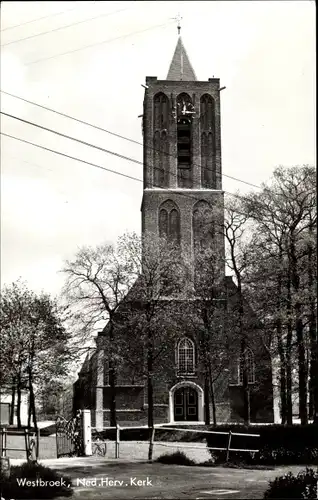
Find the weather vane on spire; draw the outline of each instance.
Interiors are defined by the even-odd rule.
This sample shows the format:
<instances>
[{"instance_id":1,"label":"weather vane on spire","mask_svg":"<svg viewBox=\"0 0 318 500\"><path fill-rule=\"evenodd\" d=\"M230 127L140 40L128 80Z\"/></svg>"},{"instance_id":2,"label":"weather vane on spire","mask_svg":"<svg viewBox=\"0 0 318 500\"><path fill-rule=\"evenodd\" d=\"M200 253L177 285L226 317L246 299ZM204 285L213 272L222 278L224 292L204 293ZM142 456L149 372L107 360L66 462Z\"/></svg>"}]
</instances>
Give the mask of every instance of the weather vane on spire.
<instances>
[{"instance_id":1,"label":"weather vane on spire","mask_svg":"<svg viewBox=\"0 0 318 500\"><path fill-rule=\"evenodd\" d=\"M179 12L175 18L173 18L177 21L177 25L178 35L180 35L181 27L181 20L183 19L181 15L180 14Z\"/></svg>"}]
</instances>

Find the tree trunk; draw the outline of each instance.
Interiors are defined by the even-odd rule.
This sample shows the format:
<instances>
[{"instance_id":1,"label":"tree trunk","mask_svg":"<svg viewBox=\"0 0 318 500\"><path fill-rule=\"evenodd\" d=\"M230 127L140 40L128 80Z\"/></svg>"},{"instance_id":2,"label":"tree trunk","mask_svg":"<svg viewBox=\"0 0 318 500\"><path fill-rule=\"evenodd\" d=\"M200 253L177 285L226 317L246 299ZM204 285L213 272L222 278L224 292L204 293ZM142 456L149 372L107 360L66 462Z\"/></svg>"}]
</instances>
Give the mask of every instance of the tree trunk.
<instances>
[{"instance_id":1,"label":"tree trunk","mask_svg":"<svg viewBox=\"0 0 318 500\"><path fill-rule=\"evenodd\" d=\"M154 412L153 389L153 355L152 348L150 345L151 339L149 339L148 347L147 352L147 387L148 409L148 427L152 429L154 422L154 417L153 412Z\"/></svg>"},{"instance_id":2,"label":"tree trunk","mask_svg":"<svg viewBox=\"0 0 318 500\"><path fill-rule=\"evenodd\" d=\"M287 326L286 349L286 389L287 423L288 425L292 425L293 421L293 414L292 391L292 341L293 333L291 311L291 288L290 269L290 265L288 269L287 286L287 296L286 300L287 304Z\"/></svg>"},{"instance_id":3,"label":"tree trunk","mask_svg":"<svg viewBox=\"0 0 318 500\"><path fill-rule=\"evenodd\" d=\"M292 327L290 319L288 322L287 328L286 351L286 394L287 416L287 424L292 426L293 420L293 414L292 391L292 334Z\"/></svg>"},{"instance_id":4,"label":"tree trunk","mask_svg":"<svg viewBox=\"0 0 318 500\"><path fill-rule=\"evenodd\" d=\"M19 375L17 382L17 427L20 429L22 427L21 420L21 382L20 377Z\"/></svg>"},{"instance_id":5,"label":"tree trunk","mask_svg":"<svg viewBox=\"0 0 318 500\"><path fill-rule=\"evenodd\" d=\"M243 413L244 425L249 427L250 423L250 394L248 382L247 358L246 349L246 343L245 339L242 339L241 344L241 359L243 363Z\"/></svg>"},{"instance_id":6,"label":"tree trunk","mask_svg":"<svg viewBox=\"0 0 318 500\"><path fill-rule=\"evenodd\" d=\"M286 368L286 359L283 340L283 334L282 321L281 317L283 297L282 296L282 288L283 278L282 274L283 270L283 250L281 244L279 247L279 268L278 279L278 305L279 303L278 313L279 315L276 322L277 344L278 348L278 352L280 360L280 389L281 411L281 423L286 425L287 419L287 391Z\"/></svg>"},{"instance_id":7,"label":"tree trunk","mask_svg":"<svg viewBox=\"0 0 318 500\"><path fill-rule=\"evenodd\" d=\"M243 296L242 292L240 276L239 275L238 280L239 306L239 329L241 345L240 346L241 353L240 359L243 363L243 417L245 426L250 426L250 392L248 382L247 358L246 351L247 345L246 338L246 334L244 330L244 315Z\"/></svg>"},{"instance_id":8,"label":"tree trunk","mask_svg":"<svg viewBox=\"0 0 318 500\"><path fill-rule=\"evenodd\" d=\"M207 366L205 370L204 391L204 396L205 416L205 425L210 425L210 416L209 393L210 395L209 386L209 378Z\"/></svg>"},{"instance_id":9,"label":"tree trunk","mask_svg":"<svg viewBox=\"0 0 318 500\"><path fill-rule=\"evenodd\" d=\"M37 428L37 420L36 416L35 399L33 384L32 369L29 365L28 369L29 387L29 411L28 426L31 427L31 415L33 418L33 425L36 430Z\"/></svg>"},{"instance_id":10,"label":"tree trunk","mask_svg":"<svg viewBox=\"0 0 318 500\"><path fill-rule=\"evenodd\" d=\"M153 388L153 354L152 335L149 328L148 332L147 349L147 388L148 410L148 419L149 437L149 441L148 460L151 461L153 453L153 442L152 442L154 426L154 411Z\"/></svg>"},{"instance_id":11,"label":"tree trunk","mask_svg":"<svg viewBox=\"0 0 318 500\"><path fill-rule=\"evenodd\" d=\"M291 234L290 243L290 253L291 275L291 280L296 297L295 310L296 334L298 357L299 387L299 414L302 426L308 423L307 400L307 371L303 329L303 323L301 315L302 311L301 303L299 299L300 287L300 281L294 236L295 235Z\"/></svg>"},{"instance_id":12,"label":"tree trunk","mask_svg":"<svg viewBox=\"0 0 318 500\"><path fill-rule=\"evenodd\" d=\"M11 404L10 409L9 424L12 425L14 424L14 415L15 403L16 385L15 380L13 380L11 392Z\"/></svg>"},{"instance_id":13,"label":"tree trunk","mask_svg":"<svg viewBox=\"0 0 318 500\"><path fill-rule=\"evenodd\" d=\"M313 419L313 423L318 424L318 337L316 315L316 306L313 274L313 249L311 243L309 244L308 259L308 285L310 298L309 327L310 351L310 383L309 387L310 395L310 399L309 418Z\"/></svg>"},{"instance_id":14,"label":"tree trunk","mask_svg":"<svg viewBox=\"0 0 318 500\"><path fill-rule=\"evenodd\" d=\"M114 358L114 329L113 320L114 319L110 318L110 328L109 337L110 345L109 368L109 374L110 396L110 426L115 428L117 424L116 403L116 370Z\"/></svg>"},{"instance_id":15,"label":"tree trunk","mask_svg":"<svg viewBox=\"0 0 318 500\"><path fill-rule=\"evenodd\" d=\"M302 319L300 316L301 313L300 308L300 304L296 304L295 308L296 310L296 334L297 338L298 358L299 382L299 412L301 423L301 425L306 425L308 422L307 399L307 370L306 357L303 334L303 324Z\"/></svg>"},{"instance_id":16,"label":"tree trunk","mask_svg":"<svg viewBox=\"0 0 318 500\"><path fill-rule=\"evenodd\" d=\"M211 398L212 407L212 411L213 425L215 426L217 425L216 408L215 397L214 384L213 382L211 365L209 362L209 382Z\"/></svg>"},{"instance_id":17,"label":"tree trunk","mask_svg":"<svg viewBox=\"0 0 318 500\"><path fill-rule=\"evenodd\" d=\"M282 339L282 333L281 322L280 320L278 325L277 323L277 334L278 350L280 361L280 389L281 411L281 423L286 425L287 419L287 391L286 368L286 362L283 344Z\"/></svg>"}]
</instances>

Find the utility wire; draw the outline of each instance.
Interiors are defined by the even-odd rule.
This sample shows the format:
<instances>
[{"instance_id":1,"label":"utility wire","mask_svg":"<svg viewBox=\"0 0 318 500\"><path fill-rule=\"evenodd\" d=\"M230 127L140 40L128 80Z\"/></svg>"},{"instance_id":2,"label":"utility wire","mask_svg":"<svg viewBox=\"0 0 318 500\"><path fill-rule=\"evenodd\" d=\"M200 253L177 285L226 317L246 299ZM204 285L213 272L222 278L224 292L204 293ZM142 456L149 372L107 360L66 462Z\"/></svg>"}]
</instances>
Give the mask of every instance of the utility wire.
<instances>
[{"instance_id":1,"label":"utility wire","mask_svg":"<svg viewBox=\"0 0 318 500\"><path fill-rule=\"evenodd\" d=\"M76 9L81 8L84 6L82 5L78 5L80 6L75 7L56 13L55 13L38 18L19 24L8 27L1 30L1 32L2 32L16 28L22 26L32 23L37 22L37 21L53 17L64 14L65 13L76 10ZM94 2L88 2L91 3L96 3Z\"/></svg>"},{"instance_id":2,"label":"utility wire","mask_svg":"<svg viewBox=\"0 0 318 500\"><path fill-rule=\"evenodd\" d=\"M0 112L3 115L17 120L30 125L55 134L57 135L74 141L101 151L105 153L113 155L125 160L133 162L138 164L143 165L143 162L134 159L106 149L101 147L73 137L68 135L46 127L40 125L4 112Z\"/></svg>"},{"instance_id":3,"label":"utility wire","mask_svg":"<svg viewBox=\"0 0 318 500\"><path fill-rule=\"evenodd\" d=\"M0 45L3 47L31 39L44 35L55 32L65 29L97 19L110 16L127 10L132 8L132 6L121 9L116 11L110 12L109 12L83 20L67 25L60 27L47 31L32 35L9 42Z\"/></svg>"},{"instance_id":4,"label":"utility wire","mask_svg":"<svg viewBox=\"0 0 318 500\"><path fill-rule=\"evenodd\" d=\"M138 145L143 146L143 143L126 137L122 135L115 133L101 127L99 127L90 123L76 118L48 107L39 104L20 97L5 91L1 91L1 92L12 97L16 98L28 103L49 111L59 115L70 119L79 123L84 124L93 128L107 133L114 136ZM245 184L256 188L261 189L261 187L257 185L241 179L222 173L222 176ZM163 152L165 155L170 156L176 158L176 155L167 152ZM35 126L40 126L33 123L25 120L20 119L20 120ZM161 151L151 146L147 146L151 150L162 152ZM12 115L6 115L12 118L19 119L19 118ZM136 160L136 163L143 164L143 163ZM199 165L194 163L194 166L199 166ZM211 171L213 169L206 169ZM93 147L95 146L89 145Z\"/></svg>"},{"instance_id":5,"label":"utility wire","mask_svg":"<svg viewBox=\"0 0 318 500\"><path fill-rule=\"evenodd\" d=\"M56 150L51 149L29 141L7 134L3 132L0 132L1 136L2 135L33 146L53 153L85 164L88 165L93 166L95 167L106 171L112 173L131 179L139 182L143 182L142 179L136 177L130 176L120 172L113 170L107 168L97 164L83 160L79 158L71 156Z\"/></svg>"},{"instance_id":6,"label":"utility wire","mask_svg":"<svg viewBox=\"0 0 318 500\"><path fill-rule=\"evenodd\" d=\"M124 173L109 169L98 164L92 163L70 155L57 151L23 139L5 133L0 131L0 134L23 143L28 144L40 149L51 152L60 156L77 161L84 164L95 167L100 169L135 181L143 183L142 179L124 174ZM177 194L181 196L185 196L187 198L191 198L197 201L202 201L202 199L194 195L180 191L176 189ZM235 198L244 200L248 199L246 197L226 191L222 189L218 192L223 192ZM248 214L240 214L245 216ZM164 191L164 189L161 190Z\"/></svg>"},{"instance_id":7,"label":"utility wire","mask_svg":"<svg viewBox=\"0 0 318 500\"><path fill-rule=\"evenodd\" d=\"M41 62L54 59L55 58L81 51L89 48L108 43L137 34L143 33L151 30L154 29L168 26L168 25L172 24L172 22L168 22L163 24L157 25L138 31L133 32L110 39L88 45L69 51L51 56L43 58L24 64L26 66L32 65Z\"/></svg>"}]
</instances>

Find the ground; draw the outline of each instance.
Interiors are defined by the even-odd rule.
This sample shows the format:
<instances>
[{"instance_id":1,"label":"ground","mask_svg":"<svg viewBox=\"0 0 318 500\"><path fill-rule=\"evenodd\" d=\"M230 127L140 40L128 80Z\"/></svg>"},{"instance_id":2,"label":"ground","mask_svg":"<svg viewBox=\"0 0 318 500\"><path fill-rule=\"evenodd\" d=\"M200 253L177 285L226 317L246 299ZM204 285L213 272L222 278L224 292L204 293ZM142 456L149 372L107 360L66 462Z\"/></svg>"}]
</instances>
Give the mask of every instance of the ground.
<instances>
[{"instance_id":1,"label":"ground","mask_svg":"<svg viewBox=\"0 0 318 500\"><path fill-rule=\"evenodd\" d=\"M84 500L101 499L107 500L132 499L249 499L262 499L268 485L268 481L291 470L295 473L305 468L303 466L281 467L269 470L231 469L219 467L212 468L196 466L188 466L166 465L126 459L107 459L99 457L83 457L40 460L42 464L55 469L71 477L74 487L74 499ZM118 484L111 484L115 479ZM13 460L13 465L19 461Z\"/></svg>"}]
</instances>

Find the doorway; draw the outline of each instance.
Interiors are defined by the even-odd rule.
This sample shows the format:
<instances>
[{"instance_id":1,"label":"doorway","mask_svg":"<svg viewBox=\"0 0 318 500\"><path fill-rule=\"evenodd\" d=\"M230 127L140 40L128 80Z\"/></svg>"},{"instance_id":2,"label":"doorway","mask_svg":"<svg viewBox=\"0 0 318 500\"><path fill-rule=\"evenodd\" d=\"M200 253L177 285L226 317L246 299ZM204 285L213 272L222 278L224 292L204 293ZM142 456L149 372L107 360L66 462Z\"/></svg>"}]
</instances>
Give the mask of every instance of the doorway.
<instances>
[{"instance_id":1,"label":"doorway","mask_svg":"<svg viewBox=\"0 0 318 500\"><path fill-rule=\"evenodd\" d=\"M181 387L175 391L174 396L174 421L198 421L198 393L194 388L190 387Z\"/></svg>"}]
</instances>

